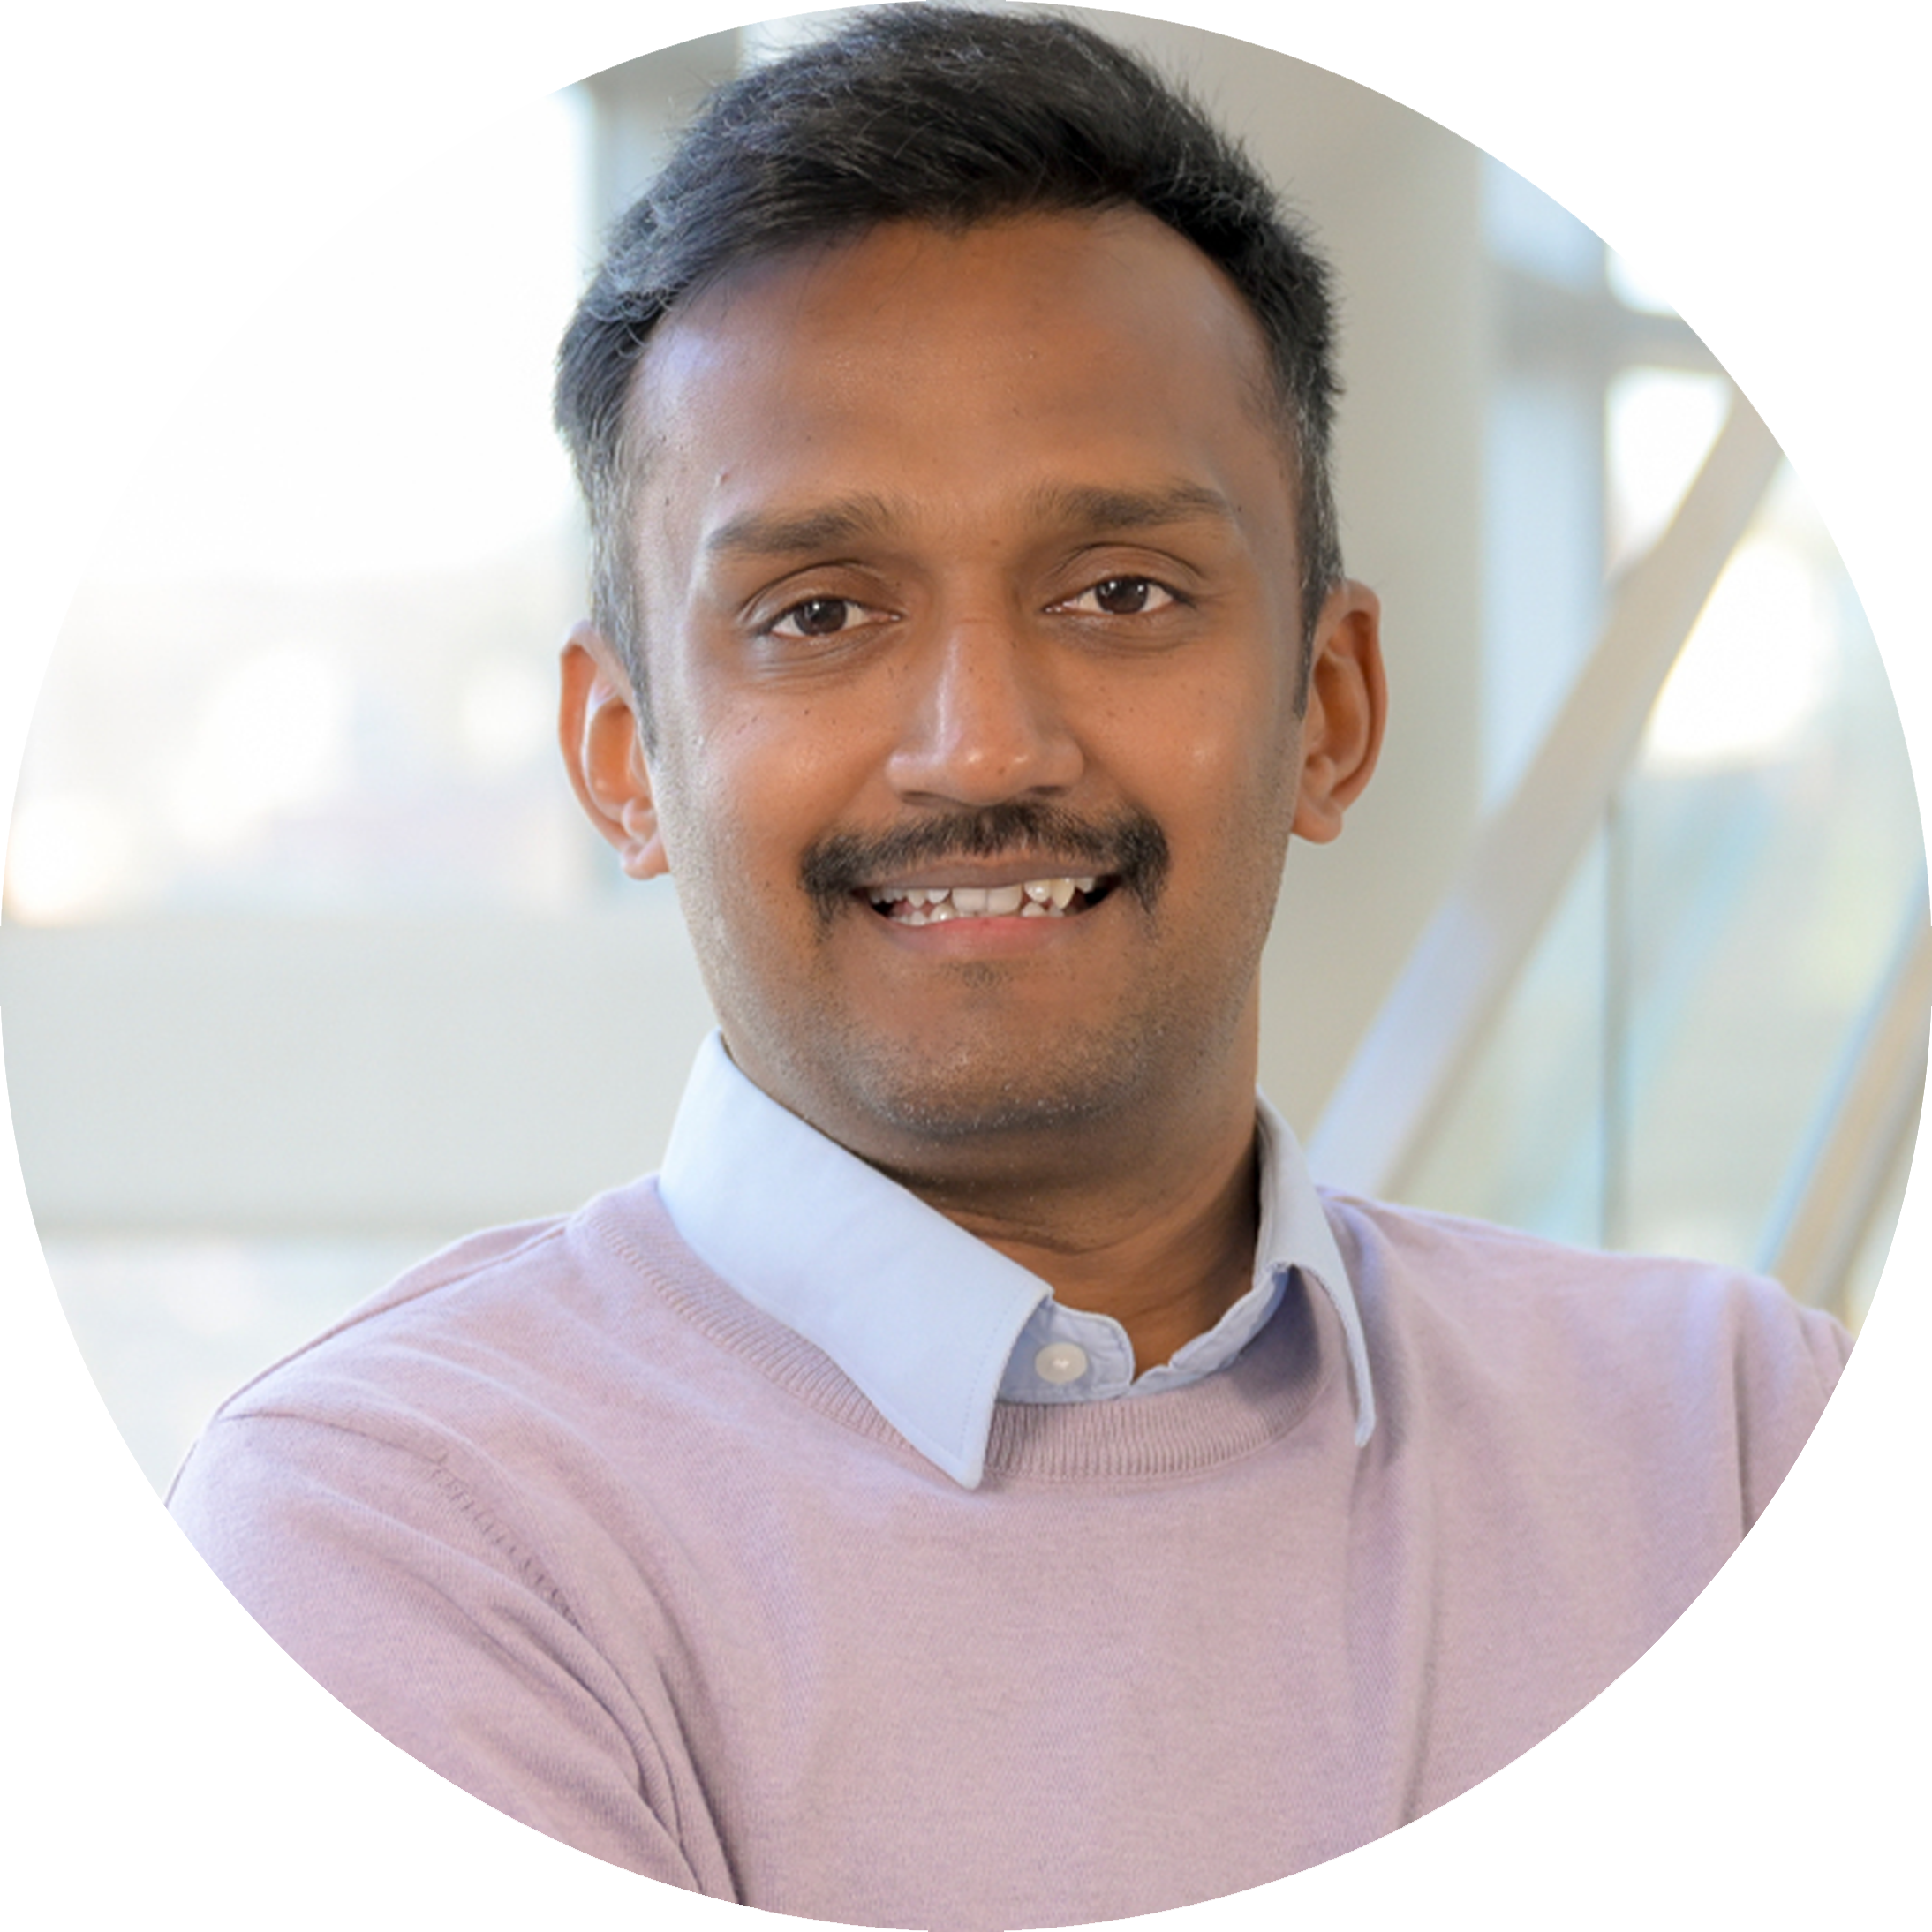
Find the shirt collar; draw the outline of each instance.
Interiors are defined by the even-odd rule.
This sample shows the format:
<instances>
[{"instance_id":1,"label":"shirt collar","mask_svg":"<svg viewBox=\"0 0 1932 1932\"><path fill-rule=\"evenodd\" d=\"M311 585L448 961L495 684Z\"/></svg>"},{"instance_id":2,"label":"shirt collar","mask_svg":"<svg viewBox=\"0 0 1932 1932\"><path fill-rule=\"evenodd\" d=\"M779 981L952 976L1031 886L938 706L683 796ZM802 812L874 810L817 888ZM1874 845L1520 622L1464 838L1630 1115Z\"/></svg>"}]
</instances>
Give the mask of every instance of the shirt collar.
<instances>
[{"instance_id":1,"label":"shirt collar","mask_svg":"<svg viewBox=\"0 0 1932 1932\"><path fill-rule=\"evenodd\" d=\"M747 1300L822 1349L911 1445L966 1488L978 1486L994 1405L1021 1333L1051 1294L1049 1284L965 1231L772 1099L734 1065L715 1030L703 1044L680 1106L658 1181L660 1196L680 1235L703 1262ZM1345 1335L1355 1395L1357 1445L1365 1445L1374 1426L1374 1403L1362 1327L1347 1272L1294 1135L1265 1100L1258 1101L1263 1160L1256 1284L1278 1284L1297 1267L1332 1302Z\"/></svg>"}]
</instances>

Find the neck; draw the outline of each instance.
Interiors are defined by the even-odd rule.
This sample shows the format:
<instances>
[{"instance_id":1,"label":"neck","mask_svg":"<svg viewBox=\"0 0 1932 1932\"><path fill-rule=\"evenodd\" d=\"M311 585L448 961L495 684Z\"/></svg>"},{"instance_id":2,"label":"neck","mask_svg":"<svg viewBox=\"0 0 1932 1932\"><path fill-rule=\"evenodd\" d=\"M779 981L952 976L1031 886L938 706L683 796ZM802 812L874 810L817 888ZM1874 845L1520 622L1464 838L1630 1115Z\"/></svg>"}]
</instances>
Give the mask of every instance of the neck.
<instances>
[{"instance_id":1,"label":"neck","mask_svg":"<svg viewBox=\"0 0 1932 1932\"><path fill-rule=\"evenodd\" d=\"M1067 1136L1043 1158L1014 1162L1008 1171L964 1180L895 1172L893 1177L969 1232L1047 1281L1062 1306L1108 1315L1121 1324L1133 1347L1136 1373L1165 1362L1183 1344L1211 1327L1251 1284L1260 1205L1252 1066L1193 1106L1143 1108L1099 1136Z\"/></svg>"}]
</instances>

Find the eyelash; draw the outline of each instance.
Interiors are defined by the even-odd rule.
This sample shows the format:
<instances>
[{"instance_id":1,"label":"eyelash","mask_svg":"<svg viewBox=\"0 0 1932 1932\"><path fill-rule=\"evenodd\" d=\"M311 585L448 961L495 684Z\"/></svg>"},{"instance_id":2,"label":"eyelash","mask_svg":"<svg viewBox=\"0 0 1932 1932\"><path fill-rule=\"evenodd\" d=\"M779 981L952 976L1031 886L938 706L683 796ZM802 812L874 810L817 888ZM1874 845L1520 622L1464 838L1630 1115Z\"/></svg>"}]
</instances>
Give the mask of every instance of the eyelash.
<instances>
[{"instance_id":1,"label":"eyelash","mask_svg":"<svg viewBox=\"0 0 1932 1932\"><path fill-rule=\"evenodd\" d=\"M1184 606L1189 600L1170 585L1155 577L1138 572L1124 572L1103 577L1052 608L1063 610L1086 598L1114 587L1136 586L1159 594L1167 600L1151 612L1144 609L1128 612L1095 611L1079 615L1127 617L1156 615L1162 609Z\"/></svg>"},{"instance_id":2,"label":"eyelash","mask_svg":"<svg viewBox=\"0 0 1932 1932\"><path fill-rule=\"evenodd\" d=\"M1048 608L1055 611L1068 610L1080 600L1116 586L1140 586L1166 600L1151 611L1111 612L1102 611L1071 613L1083 615L1129 617L1155 615L1165 608L1183 607L1190 601L1172 586L1157 578L1141 573L1118 573L1099 579ZM841 637L855 626L849 622L841 623L836 630L820 632L781 628L813 607L841 607L845 613L865 613L870 608L849 597L826 595L804 598L787 607L761 629L763 635L799 642L825 641Z\"/></svg>"},{"instance_id":3,"label":"eyelash","mask_svg":"<svg viewBox=\"0 0 1932 1932\"><path fill-rule=\"evenodd\" d=\"M762 627L763 634L803 642L820 641L841 636L851 625L843 622L834 631L811 632L802 630L784 631L780 627L811 607L841 607L846 613L863 612L869 608L849 597L822 595L802 599L782 610L767 624Z\"/></svg>"}]
</instances>

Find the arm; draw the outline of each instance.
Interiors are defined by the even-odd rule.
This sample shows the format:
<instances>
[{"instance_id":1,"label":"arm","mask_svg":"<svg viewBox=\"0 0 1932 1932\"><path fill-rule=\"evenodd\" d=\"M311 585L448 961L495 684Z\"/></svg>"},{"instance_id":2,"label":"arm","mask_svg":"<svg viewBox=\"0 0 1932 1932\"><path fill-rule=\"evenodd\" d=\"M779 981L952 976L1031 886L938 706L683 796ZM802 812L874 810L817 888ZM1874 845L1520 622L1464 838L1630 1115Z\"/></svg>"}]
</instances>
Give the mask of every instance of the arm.
<instances>
[{"instance_id":1,"label":"arm","mask_svg":"<svg viewBox=\"0 0 1932 1932\"><path fill-rule=\"evenodd\" d=\"M134 1827L146 1932L317 1932L459 1926L494 1932L674 1932L719 1922L678 1839L675 1785L630 1691L579 1630L563 1595L440 1461L357 1432L288 1415L218 1419L183 1473L158 1531L143 1614L143 1684Z\"/></svg>"}]
</instances>

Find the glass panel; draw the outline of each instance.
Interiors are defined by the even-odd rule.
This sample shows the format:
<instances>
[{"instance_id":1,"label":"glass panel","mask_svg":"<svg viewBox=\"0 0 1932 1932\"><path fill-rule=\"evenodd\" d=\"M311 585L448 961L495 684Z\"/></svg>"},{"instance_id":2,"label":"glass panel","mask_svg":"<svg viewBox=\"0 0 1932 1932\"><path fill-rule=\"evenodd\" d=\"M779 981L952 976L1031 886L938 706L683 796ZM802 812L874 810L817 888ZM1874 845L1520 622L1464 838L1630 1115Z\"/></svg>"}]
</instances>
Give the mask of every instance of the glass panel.
<instances>
[{"instance_id":1,"label":"glass panel","mask_svg":"<svg viewBox=\"0 0 1932 1932\"><path fill-rule=\"evenodd\" d=\"M1782 472L1717 587L1653 713L1639 759L1407 1194L1419 1204L1507 1222L1556 1238L1762 1267L1776 1209L1897 953L1902 923L1923 884L1924 861L1909 763L1883 666L1845 570L1813 508L1788 472ZM1902 1175L1896 1176L1853 1270L1847 1305L1861 1315L1896 1215Z\"/></svg>"},{"instance_id":2,"label":"glass panel","mask_svg":"<svg viewBox=\"0 0 1932 1932\"><path fill-rule=\"evenodd\" d=\"M1748 323L1768 321L1787 304L1890 109L1898 56L1894 0L1616 0L1611 10L1611 136L1610 140L1610 275L1614 289L1634 306Z\"/></svg>"},{"instance_id":3,"label":"glass panel","mask_svg":"<svg viewBox=\"0 0 1932 1932\"><path fill-rule=\"evenodd\" d=\"M1720 581L1655 710L1639 764L1624 789L1615 827L1626 1038L1617 1045L1628 1124L1611 1236L1619 1246L1679 1250L1755 1264L1783 1183L1890 963L1924 868L1909 764L1883 669L1844 569L1807 497L1786 471Z\"/></svg>"},{"instance_id":4,"label":"glass panel","mask_svg":"<svg viewBox=\"0 0 1932 1932\"><path fill-rule=\"evenodd\" d=\"M434 1242L42 1242L17 1250L3 1275L7 1588L0 1600L0 1668L5 1702L9 1932L134 1932L127 1837L127 1779L133 1735L133 1616L155 1514L179 1459L222 1398L398 1272Z\"/></svg>"},{"instance_id":5,"label":"glass panel","mask_svg":"<svg viewBox=\"0 0 1932 1932\"><path fill-rule=\"evenodd\" d=\"M1596 382L1560 369L1538 368L1499 378L1492 395L1486 432L1483 790L1485 807L1499 804L1519 780L1590 650L1602 619L1604 497L1603 408Z\"/></svg>"},{"instance_id":6,"label":"glass panel","mask_svg":"<svg viewBox=\"0 0 1932 1932\"><path fill-rule=\"evenodd\" d=\"M579 539L565 463L548 426L548 365L583 271L590 104L576 82L352 10L288 0L10 0L0 12L0 559L4 564L4 906L17 917L55 923L166 908L364 908L432 902L555 907L585 891L592 864L551 754L552 653L579 602Z\"/></svg>"},{"instance_id":7,"label":"glass panel","mask_svg":"<svg viewBox=\"0 0 1932 1932\"><path fill-rule=\"evenodd\" d=\"M1518 1226L1554 1238L1593 1246L1601 1240L1604 1185L1604 1015L1605 997L1605 841L1598 838L1585 857L1488 1041L1456 1098L1405 1197L1417 1204Z\"/></svg>"}]
</instances>

